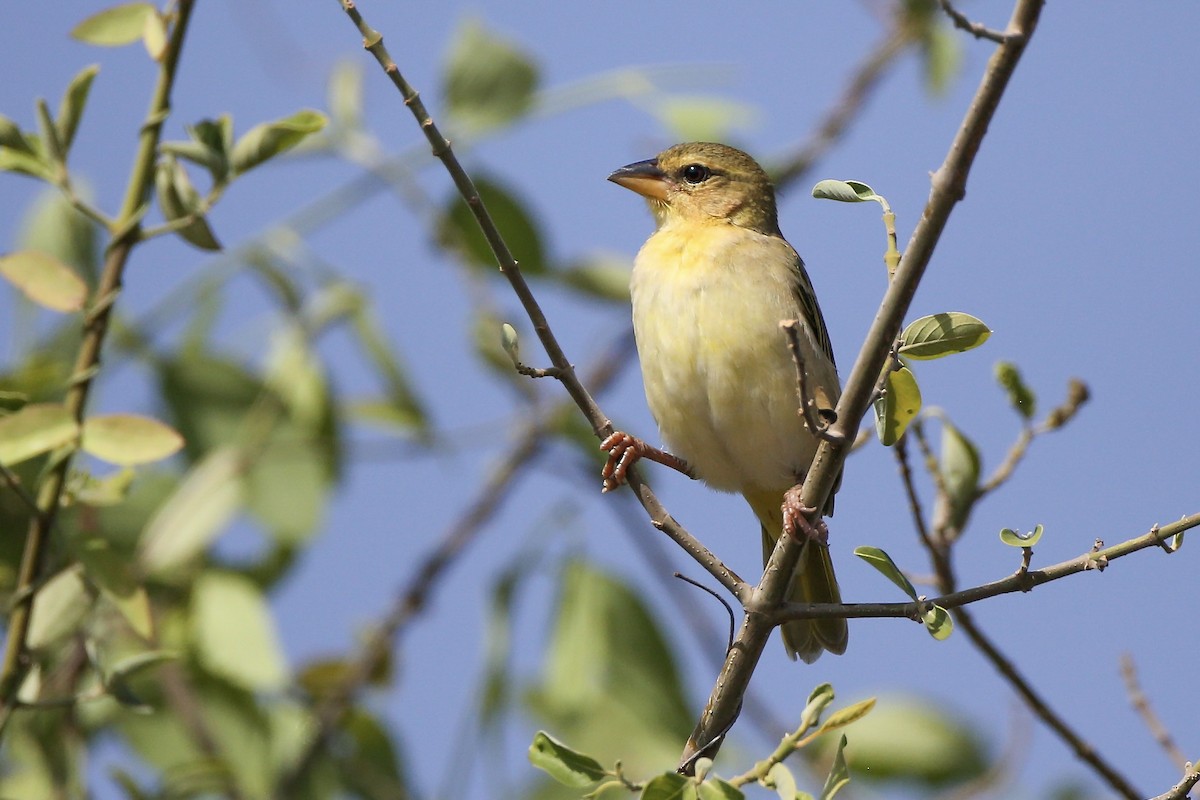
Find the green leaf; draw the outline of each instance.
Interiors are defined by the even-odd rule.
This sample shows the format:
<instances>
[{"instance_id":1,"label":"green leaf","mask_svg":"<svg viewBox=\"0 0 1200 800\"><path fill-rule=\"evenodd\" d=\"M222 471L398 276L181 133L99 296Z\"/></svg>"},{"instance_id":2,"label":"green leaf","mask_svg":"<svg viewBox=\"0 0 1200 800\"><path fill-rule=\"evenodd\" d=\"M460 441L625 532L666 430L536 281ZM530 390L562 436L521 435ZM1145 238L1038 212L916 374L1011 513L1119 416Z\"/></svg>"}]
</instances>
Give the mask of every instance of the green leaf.
<instances>
[{"instance_id":1,"label":"green leaf","mask_svg":"<svg viewBox=\"0 0 1200 800\"><path fill-rule=\"evenodd\" d=\"M1036 397L1032 390L1025 384L1019 370L1014 363L1000 361L995 365L994 372L997 381L1006 392L1013 408L1026 420L1030 420L1036 415Z\"/></svg>"},{"instance_id":2,"label":"green leaf","mask_svg":"<svg viewBox=\"0 0 1200 800\"><path fill-rule=\"evenodd\" d=\"M547 271L540 232L536 221L523 202L515 194L498 182L485 176L475 176L474 181L481 200L524 274L534 276L543 274ZM437 224L437 237L439 245L455 252L469 265L494 273L497 268L497 260L470 209L457 193L452 195Z\"/></svg>"},{"instance_id":3,"label":"green leaf","mask_svg":"<svg viewBox=\"0 0 1200 800\"><path fill-rule=\"evenodd\" d=\"M717 777L710 777L698 786L699 800L744 800L745 795L735 786Z\"/></svg>"},{"instance_id":4,"label":"green leaf","mask_svg":"<svg viewBox=\"0 0 1200 800\"><path fill-rule=\"evenodd\" d=\"M842 202L857 202L878 201L880 198L868 184L852 180L846 181L830 179L819 181L812 189L812 196L817 199L824 199Z\"/></svg>"},{"instance_id":5,"label":"green leaf","mask_svg":"<svg viewBox=\"0 0 1200 800\"><path fill-rule=\"evenodd\" d=\"M913 600L918 600L918 595L914 587L895 564L888 554L879 548L868 546L860 546L854 549L854 554L863 559L891 581Z\"/></svg>"},{"instance_id":6,"label":"green leaf","mask_svg":"<svg viewBox=\"0 0 1200 800\"><path fill-rule=\"evenodd\" d=\"M165 662L179 659L179 654L168 650L155 649L141 652L122 658L112 665L107 671L109 679L128 679L149 668Z\"/></svg>"},{"instance_id":7,"label":"green leaf","mask_svg":"<svg viewBox=\"0 0 1200 800\"><path fill-rule=\"evenodd\" d=\"M22 250L0 258L0 274L20 290L31 301L51 310L67 313L81 310L87 298L87 287L83 280L69 267L47 253L31 250Z\"/></svg>"},{"instance_id":8,"label":"green leaf","mask_svg":"<svg viewBox=\"0 0 1200 800\"><path fill-rule=\"evenodd\" d=\"M797 792L797 784L794 776L788 767L780 762L773 764L761 782L765 787L773 789L781 800L795 800Z\"/></svg>"},{"instance_id":9,"label":"green leaf","mask_svg":"<svg viewBox=\"0 0 1200 800\"><path fill-rule=\"evenodd\" d=\"M511 43L491 33L477 19L467 19L459 28L452 43L443 76L443 94L446 111L452 123L474 133L508 123L526 113L531 106L538 81L538 71L531 58Z\"/></svg>"},{"instance_id":10,"label":"green leaf","mask_svg":"<svg viewBox=\"0 0 1200 800\"><path fill-rule=\"evenodd\" d=\"M949 522L955 529L962 530L966 523L978 494L978 485L981 468L980 456L974 444L949 421L944 419L942 429L940 469L946 492L945 500L949 502Z\"/></svg>"},{"instance_id":11,"label":"green leaf","mask_svg":"<svg viewBox=\"0 0 1200 800\"><path fill-rule=\"evenodd\" d=\"M649 109L673 135L675 141L729 141L737 130L746 129L755 126L759 114L754 106L714 96L671 96L663 98L657 98L647 105Z\"/></svg>"},{"instance_id":12,"label":"green leaf","mask_svg":"<svg viewBox=\"0 0 1200 800\"><path fill-rule=\"evenodd\" d=\"M231 116L225 114L214 120L204 120L192 126L185 127L190 138L190 141L175 141L163 142L159 148L162 153L184 159L203 167L210 172L214 185L221 185L227 182L229 171L229 154L233 147L233 125Z\"/></svg>"},{"instance_id":13,"label":"green leaf","mask_svg":"<svg viewBox=\"0 0 1200 800\"><path fill-rule=\"evenodd\" d=\"M30 404L11 414L0 418L0 464L11 466L49 452L74 441L79 435L78 425L65 406L54 404Z\"/></svg>"},{"instance_id":14,"label":"green leaf","mask_svg":"<svg viewBox=\"0 0 1200 800\"><path fill-rule=\"evenodd\" d=\"M532 765L544 771L561 784L575 788L585 788L593 785L609 774L594 758L578 752L555 740L543 731L539 731L535 735L528 752L529 758Z\"/></svg>"},{"instance_id":15,"label":"green leaf","mask_svg":"<svg viewBox=\"0 0 1200 800\"><path fill-rule=\"evenodd\" d=\"M136 474L133 469L125 468L103 476L78 472L72 473L67 491L72 500L92 507L111 506L123 503L128 496L131 485Z\"/></svg>"},{"instance_id":16,"label":"green leaf","mask_svg":"<svg viewBox=\"0 0 1200 800\"><path fill-rule=\"evenodd\" d=\"M844 753L848 738L843 734L840 738L834 754L833 762L820 796L820 800L830 800L846 785L850 782L850 776Z\"/></svg>"},{"instance_id":17,"label":"green leaf","mask_svg":"<svg viewBox=\"0 0 1200 800\"><path fill-rule=\"evenodd\" d=\"M101 46L123 46L142 39L147 17L157 14L155 7L148 3L139 3L135 2L114 6L89 16L73 28L70 34L75 39L89 44Z\"/></svg>"},{"instance_id":18,"label":"green leaf","mask_svg":"<svg viewBox=\"0 0 1200 800\"><path fill-rule=\"evenodd\" d=\"M92 65L85 68L76 75L68 86L60 103L56 122L57 136L65 152L70 148L77 130L93 80L100 69L98 65Z\"/></svg>"},{"instance_id":19,"label":"green leaf","mask_svg":"<svg viewBox=\"0 0 1200 800\"><path fill-rule=\"evenodd\" d=\"M639 796L640 800L691 800L696 797L696 786L689 778L673 772L656 775L647 782Z\"/></svg>"},{"instance_id":20,"label":"green leaf","mask_svg":"<svg viewBox=\"0 0 1200 800\"><path fill-rule=\"evenodd\" d=\"M167 155L157 165L155 177L156 194L160 208L165 218L172 222L188 217L195 217L177 232L185 241L202 250L209 251L221 250L221 246L204 216L206 204L192 184L183 166L172 155Z\"/></svg>"},{"instance_id":21,"label":"green leaf","mask_svg":"<svg viewBox=\"0 0 1200 800\"><path fill-rule=\"evenodd\" d=\"M1000 538L1003 543L1012 547L1027 548L1035 546L1040 539L1044 530L1042 525L1038 524L1032 532L1023 535L1019 532L1015 530L1006 528L1000 532Z\"/></svg>"},{"instance_id":22,"label":"green leaf","mask_svg":"<svg viewBox=\"0 0 1200 800\"><path fill-rule=\"evenodd\" d=\"M911 421L921 409L922 399L919 387L913 374L907 367L901 367L890 372L886 380L884 393L873 403L877 435L884 446L894 445L903 435Z\"/></svg>"},{"instance_id":23,"label":"green leaf","mask_svg":"<svg viewBox=\"0 0 1200 800\"><path fill-rule=\"evenodd\" d=\"M561 270L550 273L565 284L585 295L602 300L623 303L629 303L629 285L631 270L631 263L625 258L600 256L577 262Z\"/></svg>"},{"instance_id":24,"label":"green leaf","mask_svg":"<svg viewBox=\"0 0 1200 800\"><path fill-rule=\"evenodd\" d=\"M834 729L846 726L860 719L870 713L876 704L876 698L870 698L834 712L821 726L820 732L827 732Z\"/></svg>"},{"instance_id":25,"label":"green leaf","mask_svg":"<svg viewBox=\"0 0 1200 800\"><path fill-rule=\"evenodd\" d=\"M501 332L500 341L501 347L511 360L515 368L520 362L519 337L515 328L510 324L506 322L501 325Z\"/></svg>"},{"instance_id":26,"label":"green leaf","mask_svg":"<svg viewBox=\"0 0 1200 800\"><path fill-rule=\"evenodd\" d=\"M928 91L935 95L944 95L953 79L959 73L963 60L962 34L946 25L932 24L922 43L924 72Z\"/></svg>"},{"instance_id":27,"label":"green leaf","mask_svg":"<svg viewBox=\"0 0 1200 800\"><path fill-rule=\"evenodd\" d=\"M21 150L2 146L0 150L0 171L7 171L23 174L53 183L56 175L56 170L42 152L25 152Z\"/></svg>"},{"instance_id":28,"label":"green leaf","mask_svg":"<svg viewBox=\"0 0 1200 800\"><path fill-rule=\"evenodd\" d=\"M810 693L805 707L801 715L801 724L806 730L815 726L825 708L833 701L835 697L833 687L827 683L821 683Z\"/></svg>"},{"instance_id":29,"label":"green leaf","mask_svg":"<svg viewBox=\"0 0 1200 800\"><path fill-rule=\"evenodd\" d=\"M904 697L882 697L873 713L855 725L853 732L853 746L845 756L856 779L874 782L903 781L916 788L918 796L933 796L943 789L980 776L988 765L979 737L969 727L946 712L944 702Z\"/></svg>"},{"instance_id":30,"label":"green leaf","mask_svg":"<svg viewBox=\"0 0 1200 800\"><path fill-rule=\"evenodd\" d=\"M90 454L105 461L122 466L131 466L159 461L177 452L183 445L183 438L168 425L148 417L130 414L111 414L87 418L82 428L81 448Z\"/></svg>"},{"instance_id":31,"label":"green leaf","mask_svg":"<svg viewBox=\"0 0 1200 800\"><path fill-rule=\"evenodd\" d=\"M50 645L75 632L92 606L94 595L84 580L82 568L77 564L59 572L47 581L34 595L27 638L28 647L39 650Z\"/></svg>"},{"instance_id":32,"label":"green leaf","mask_svg":"<svg viewBox=\"0 0 1200 800\"><path fill-rule=\"evenodd\" d=\"M145 19L141 38L146 51L155 62L161 62L166 52L168 44L168 33L164 17L156 11L156 13L149 15Z\"/></svg>"},{"instance_id":33,"label":"green leaf","mask_svg":"<svg viewBox=\"0 0 1200 800\"><path fill-rule=\"evenodd\" d=\"M72 205L57 188L48 188L41 192L23 217L20 225L19 250L42 251L68 266L89 283L94 283L97 270L99 243L99 226Z\"/></svg>"},{"instance_id":34,"label":"green leaf","mask_svg":"<svg viewBox=\"0 0 1200 800\"><path fill-rule=\"evenodd\" d=\"M35 154L33 147L25 137L18 125L6 116L0 115L0 147L13 149L31 155Z\"/></svg>"},{"instance_id":35,"label":"green leaf","mask_svg":"<svg viewBox=\"0 0 1200 800\"><path fill-rule=\"evenodd\" d=\"M950 614L942 607L934 605L923 615L922 621L930 635L938 641L946 640L953 632L953 623Z\"/></svg>"},{"instance_id":36,"label":"green leaf","mask_svg":"<svg viewBox=\"0 0 1200 800\"><path fill-rule=\"evenodd\" d=\"M242 458L233 447L214 451L191 470L173 494L157 511L147 524L140 546L138 561L143 571L151 575L159 575L181 567L196 557L226 529L242 505Z\"/></svg>"},{"instance_id":37,"label":"green leaf","mask_svg":"<svg viewBox=\"0 0 1200 800\"><path fill-rule=\"evenodd\" d=\"M249 580L239 575L210 570L201 574L193 587L191 625L198 658L207 668L238 686L253 691L269 691L283 689L288 679L286 664L279 645L273 618L261 591Z\"/></svg>"},{"instance_id":38,"label":"green leaf","mask_svg":"<svg viewBox=\"0 0 1200 800\"><path fill-rule=\"evenodd\" d=\"M276 121L259 124L240 137L233 147L230 158L232 170L235 174L242 174L268 160L296 146L307 137L323 129L328 119L318 111L306 109Z\"/></svg>"},{"instance_id":39,"label":"green leaf","mask_svg":"<svg viewBox=\"0 0 1200 800\"><path fill-rule=\"evenodd\" d=\"M980 319L962 312L944 312L919 318L907 326L901 334L901 345L897 353L906 358L920 360L934 359L969 350L981 345L990 337L991 331Z\"/></svg>"}]
</instances>

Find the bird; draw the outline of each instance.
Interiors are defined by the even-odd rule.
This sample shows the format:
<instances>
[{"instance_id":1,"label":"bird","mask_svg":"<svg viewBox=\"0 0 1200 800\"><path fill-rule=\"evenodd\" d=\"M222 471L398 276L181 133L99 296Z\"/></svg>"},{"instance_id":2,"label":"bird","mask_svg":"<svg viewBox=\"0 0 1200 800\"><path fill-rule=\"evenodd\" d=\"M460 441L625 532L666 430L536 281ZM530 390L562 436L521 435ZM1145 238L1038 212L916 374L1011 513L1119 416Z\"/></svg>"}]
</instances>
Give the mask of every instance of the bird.
<instances>
[{"instance_id":1,"label":"bird","mask_svg":"<svg viewBox=\"0 0 1200 800\"><path fill-rule=\"evenodd\" d=\"M674 145L652 158L613 170L607 179L646 198L657 227L636 255L630 282L633 325L647 403L668 449L662 450L619 430L602 442L609 455L603 472L606 492L623 483L626 469L638 458L647 457L699 479L715 490L741 493L760 522L764 567L781 532L800 533L805 543L785 600L804 603L841 603L841 597L828 547L825 523L809 524L796 487L803 480L815 456L819 440L799 410L796 365L780 323L795 319L807 393L821 417L830 422L841 389L827 327L802 259L780 232L774 188L768 175L751 156L726 144L692 142ZM847 620L824 618L787 621L780 627L787 654L810 664L826 651L841 655L848 644ZM821 514L833 515L833 491Z\"/></svg>"}]
</instances>

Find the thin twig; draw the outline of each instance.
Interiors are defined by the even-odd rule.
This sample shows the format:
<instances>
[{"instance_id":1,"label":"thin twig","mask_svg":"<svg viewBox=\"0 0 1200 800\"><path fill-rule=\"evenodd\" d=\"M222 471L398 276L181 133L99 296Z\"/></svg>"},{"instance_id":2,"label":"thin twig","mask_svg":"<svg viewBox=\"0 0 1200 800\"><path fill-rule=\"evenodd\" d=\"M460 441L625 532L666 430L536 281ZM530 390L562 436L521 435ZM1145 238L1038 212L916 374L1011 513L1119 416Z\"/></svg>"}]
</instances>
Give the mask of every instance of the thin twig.
<instances>
[{"instance_id":1,"label":"thin twig","mask_svg":"<svg viewBox=\"0 0 1200 800\"><path fill-rule=\"evenodd\" d=\"M1026 454L1029 447L1037 436L1060 429L1072 419L1090 396L1086 384L1076 378L1069 382L1068 397L1058 406L1051 410L1041 424L1034 426L1026 424L1006 455L1005 459L987 479L981 483L976 492L976 501L998 488L1008 480Z\"/></svg>"},{"instance_id":2,"label":"thin twig","mask_svg":"<svg viewBox=\"0 0 1200 800\"><path fill-rule=\"evenodd\" d=\"M718 601L725 609L727 613L729 623L726 650L732 647L735 633L735 616L731 605L719 594L714 590L707 586L679 572L673 572L672 576L710 595Z\"/></svg>"},{"instance_id":3,"label":"thin twig","mask_svg":"<svg viewBox=\"0 0 1200 800\"><path fill-rule=\"evenodd\" d=\"M940 4L943 10L951 19L956 27L968 32L978 39L985 39L1002 45L1008 40L1009 34L991 29L980 23L973 22L963 14L953 7L950 0L940 0Z\"/></svg>"},{"instance_id":4,"label":"thin twig","mask_svg":"<svg viewBox=\"0 0 1200 800\"><path fill-rule=\"evenodd\" d=\"M594 434L602 441L615 431L611 423L579 379L557 340L541 308L525 280L513 255L491 217L472 180L456 157L449 142L443 135L420 99L419 94L406 80L384 45L382 34L366 23L352 0L339 0L339 4L362 34L364 47L373 55L400 93L430 144L434 155L442 162L479 226L499 266L521 303L554 368L560 372L556 377L591 424ZM744 601L750 590L724 563L670 516L635 468L630 468L626 479L656 528L664 532L735 596Z\"/></svg>"},{"instance_id":5,"label":"thin twig","mask_svg":"<svg viewBox=\"0 0 1200 800\"><path fill-rule=\"evenodd\" d=\"M1171 734L1151 706L1148 698L1140 685L1135 662L1130 654L1125 653L1120 656L1120 671L1124 680L1131 705L1142 720L1159 746L1178 769L1186 771L1189 761L1177 744Z\"/></svg>"},{"instance_id":6,"label":"thin twig","mask_svg":"<svg viewBox=\"0 0 1200 800\"><path fill-rule=\"evenodd\" d=\"M0 477L3 477L4 482L17 496L20 501L35 515L41 514L41 510L38 505L36 500L24 486L19 477L6 465L0 464Z\"/></svg>"},{"instance_id":7,"label":"thin twig","mask_svg":"<svg viewBox=\"0 0 1200 800\"><path fill-rule=\"evenodd\" d=\"M955 205L965 196L967 178L976 155L1008 83L1035 28L1044 0L1017 0L1009 28L1019 35L1009 37L994 53L944 163L932 176L932 192L848 377L830 433L841 433L844 442L850 442L869 406L874 386L936 245ZM766 566L762 580L744 604L747 609L738 637L710 694L710 698L680 758L679 767L686 773L700 747L708 748L715 732L726 730L737 715L741 700L774 624L770 610L778 607L794 574L802 544L794 537L781 536ZM848 448L822 440L803 484L802 501L807 507L823 508L840 473ZM715 745L706 754L713 755Z\"/></svg>"},{"instance_id":8,"label":"thin twig","mask_svg":"<svg viewBox=\"0 0 1200 800\"><path fill-rule=\"evenodd\" d=\"M140 131L139 144L113 237L108 246L100 279L84 319L84 331L64 405L77 422L82 423L93 380L98 371L113 304L121 290L126 264L138 239L145 198L153 183L156 154L163 124L170 111L170 97L185 36L194 4L193 0L179 0L174 23L161 63L149 111ZM23 592L38 580L73 455L69 453L52 468L41 484L37 499L40 512L31 518L16 584L15 597L0 675L0 732L7 725L16 693L28 667L26 644L32 607L32 592Z\"/></svg>"},{"instance_id":9,"label":"thin twig","mask_svg":"<svg viewBox=\"0 0 1200 800\"><path fill-rule=\"evenodd\" d=\"M1190 767L1178 783L1167 792L1150 799L1152 800L1187 800L1191 791L1200 781L1200 761Z\"/></svg>"}]
</instances>

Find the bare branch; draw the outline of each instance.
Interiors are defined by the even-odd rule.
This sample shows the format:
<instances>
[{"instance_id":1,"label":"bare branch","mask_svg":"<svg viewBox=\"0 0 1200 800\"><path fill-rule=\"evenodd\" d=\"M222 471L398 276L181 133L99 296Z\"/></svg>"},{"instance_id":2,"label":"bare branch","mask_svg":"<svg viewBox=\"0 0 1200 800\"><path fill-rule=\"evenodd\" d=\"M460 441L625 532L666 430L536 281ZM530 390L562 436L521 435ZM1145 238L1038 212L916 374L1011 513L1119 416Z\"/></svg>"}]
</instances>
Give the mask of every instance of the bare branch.
<instances>
[{"instance_id":1,"label":"bare branch","mask_svg":"<svg viewBox=\"0 0 1200 800\"><path fill-rule=\"evenodd\" d=\"M939 0L943 10L951 19L956 27L966 31L978 39L986 39L999 44L1004 44L1008 39L1010 34L993 30L980 23L973 22L963 14L953 7L950 0Z\"/></svg>"},{"instance_id":2,"label":"bare branch","mask_svg":"<svg viewBox=\"0 0 1200 800\"><path fill-rule=\"evenodd\" d=\"M1120 659L1120 670L1125 683L1130 703L1163 751L1178 769L1187 770L1189 761L1180 749L1169 731L1150 705L1149 700L1139 682L1136 665L1131 655L1125 652Z\"/></svg>"}]
</instances>

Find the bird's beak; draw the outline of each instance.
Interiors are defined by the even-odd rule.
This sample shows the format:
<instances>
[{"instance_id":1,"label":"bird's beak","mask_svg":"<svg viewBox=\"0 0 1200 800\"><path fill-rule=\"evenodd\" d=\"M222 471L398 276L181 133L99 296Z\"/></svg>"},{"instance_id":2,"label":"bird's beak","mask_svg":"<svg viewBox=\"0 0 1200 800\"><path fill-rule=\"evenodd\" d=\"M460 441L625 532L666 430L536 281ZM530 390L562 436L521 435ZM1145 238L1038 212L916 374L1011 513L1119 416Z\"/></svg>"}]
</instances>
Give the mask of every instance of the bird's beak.
<instances>
[{"instance_id":1,"label":"bird's beak","mask_svg":"<svg viewBox=\"0 0 1200 800\"><path fill-rule=\"evenodd\" d=\"M649 159L624 166L609 174L608 180L633 191L649 199L665 201L667 196L668 182L667 175L659 167L656 159Z\"/></svg>"}]
</instances>

